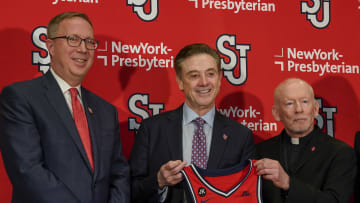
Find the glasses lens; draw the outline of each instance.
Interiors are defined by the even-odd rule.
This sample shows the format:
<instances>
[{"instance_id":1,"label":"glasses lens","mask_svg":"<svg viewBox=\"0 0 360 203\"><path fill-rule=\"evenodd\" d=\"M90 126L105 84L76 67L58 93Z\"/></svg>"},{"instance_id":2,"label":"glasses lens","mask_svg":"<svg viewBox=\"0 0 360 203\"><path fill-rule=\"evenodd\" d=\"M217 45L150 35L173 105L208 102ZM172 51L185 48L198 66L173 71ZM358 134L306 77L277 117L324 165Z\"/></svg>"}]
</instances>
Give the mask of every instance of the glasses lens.
<instances>
[{"instance_id":1,"label":"glasses lens","mask_svg":"<svg viewBox=\"0 0 360 203\"><path fill-rule=\"evenodd\" d=\"M67 39L69 45L75 47L80 45L81 41L81 39L79 37L75 36L68 36Z\"/></svg>"},{"instance_id":2,"label":"glasses lens","mask_svg":"<svg viewBox=\"0 0 360 203\"><path fill-rule=\"evenodd\" d=\"M86 39L85 41L86 45L87 48L91 50L93 50L97 48L98 42L95 40L90 39Z\"/></svg>"}]
</instances>

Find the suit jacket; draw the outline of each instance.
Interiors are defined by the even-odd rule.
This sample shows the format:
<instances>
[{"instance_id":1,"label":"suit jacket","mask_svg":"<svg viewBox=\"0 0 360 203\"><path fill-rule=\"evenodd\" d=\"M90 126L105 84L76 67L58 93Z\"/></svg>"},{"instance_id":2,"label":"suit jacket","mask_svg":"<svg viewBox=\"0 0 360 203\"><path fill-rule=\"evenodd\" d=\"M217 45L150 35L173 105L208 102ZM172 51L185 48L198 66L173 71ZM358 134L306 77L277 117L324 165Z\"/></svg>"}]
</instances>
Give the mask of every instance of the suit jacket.
<instances>
[{"instance_id":1,"label":"suit jacket","mask_svg":"<svg viewBox=\"0 0 360 203\"><path fill-rule=\"evenodd\" d=\"M135 142L132 149L129 162L131 170L132 194L133 202L159 202L157 174L161 166L171 160L182 160L183 153L182 142L182 124L183 112L182 106L177 109L157 115L144 120L143 121L135 137ZM255 149L252 133L249 129L234 121L221 115L220 113L216 112L214 120L212 139L210 147L210 151L207 168L212 169L230 167L245 160L253 157ZM183 202L184 192L182 184L178 184L168 188L168 193L166 202ZM227 135L227 139L224 139L223 135Z\"/></svg>"},{"instance_id":2,"label":"suit jacket","mask_svg":"<svg viewBox=\"0 0 360 203\"><path fill-rule=\"evenodd\" d=\"M356 160L354 150L342 141L335 139L321 132L321 131L316 125L312 137L300 156L297 166L290 176L290 187L287 193L274 186L272 182L268 180L263 180L263 198L265 203L279 203L283 202L296 203L308 203L312 202L325 203L343 203L348 202L353 191L354 182L356 173ZM277 136L257 144L256 146L258 158L267 158L279 161L283 168L286 170L286 165L283 154L285 149L281 144L285 134L284 129L281 134Z\"/></svg>"},{"instance_id":3,"label":"suit jacket","mask_svg":"<svg viewBox=\"0 0 360 203\"><path fill-rule=\"evenodd\" d=\"M28 81L16 83L4 88L1 95L0 112L0 145L5 167L13 187L12 203L54 203L129 202L130 194L129 167L121 151L121 144L117 110L114 106L82 87L82 99L87 118L92 143L94 162L94 173L92 171L75 124L62 92L51 72L49 71L44 76Z\"/></svg>"},{"instance_id":4,"label":"suit jacket","mask_svg":"<svg viewBox=\"0 0 360 203\"><path fill-rule=\"evenodd\" d=\"M355 186L354 197L355 203L360 203L360 131L357 131L355 135L354 148L356 153L357 161L357 176Z\"/></svg>"}]
</instances>

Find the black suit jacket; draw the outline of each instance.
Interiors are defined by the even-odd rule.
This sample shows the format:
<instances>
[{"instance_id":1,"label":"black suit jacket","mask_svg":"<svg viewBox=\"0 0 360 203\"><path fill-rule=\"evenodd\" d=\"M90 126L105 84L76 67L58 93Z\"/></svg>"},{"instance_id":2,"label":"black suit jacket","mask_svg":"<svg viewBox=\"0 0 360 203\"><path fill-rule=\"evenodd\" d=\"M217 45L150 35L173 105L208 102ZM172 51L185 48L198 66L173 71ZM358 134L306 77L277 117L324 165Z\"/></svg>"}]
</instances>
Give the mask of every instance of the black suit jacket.
<instances>
[{"instance_id":1,"label":"black suit jacket","mask_svg":"<svg viewBox=\"0 0 360 203\"><path fill-rule=\"evenodd\" d=\"M133 202L159 202L157 174L161 166L171 160L182 160L183 149L182 146L182 124L183 112L182 106L177 109L157 115L144 120L143 121L136 135L129 162L131 170L132 194ZM252 133L249 129L234 121L221 115L220 113L216 112L215 117L210 151L207 168L211 169L220 168L226 168L253 157L255 149ZM182 184L178 184L169 188L166 202L183 202L184 194ZM227 135L227 139L223 139L223 135Z\"/></svg>"},{"instance_id":2,"label":"black suit jacket","mask_svg":"<svg viewBox=\"0 0 360 203\"><path fill-rule=\"evenodd\" d=\"M130 194L129 167L121 151L121 145L117 110L114 106L82 87L82 99L88 122L92 144L94 161L94 173L92 171L76 127L71 114L61 90L52 74L49 70L44 76L28 81L16 83L4 88L1 95L0 112L0 145L5 167L13 187L12 203L52 203L129 202Z\"/></svg>"},{"instance_id":3,"label":"black suit jacket","mask_svg":"<svg viewBox=\"0 0 360 203\"><path fill-rule=\"evenodd\" d=\"M309 145L306 145L298 161L299 164L294 173L290 175L290 188L287 195L281 194L281 190L273 185L271 181L263 180L263 198L265 203L279 203L283 202L294 203L309 203L313 202L324 203L343 203L348 202L352 194L356 172L356 160L354 150L344 142L333 138L321 132L319 128L316 126ZM258 158L267 158L279 161L285 170L285 162L283 157L284 149L281 144L283 135L284 131L280 135L264 141L256 145L257 153Z\"/></svg>"},{"instance_id":4,"label":"black suit jacket","mask_svg":"<svg viewBox=\"0 0 360 203\"><path fill-rule=\"evenodd\" d=\"M355 135L354 148L356 153L357 161L357 176L355 186L354 197L355 203L360 203L360 131L357 131Z\"/></svg>"}]
</instances>

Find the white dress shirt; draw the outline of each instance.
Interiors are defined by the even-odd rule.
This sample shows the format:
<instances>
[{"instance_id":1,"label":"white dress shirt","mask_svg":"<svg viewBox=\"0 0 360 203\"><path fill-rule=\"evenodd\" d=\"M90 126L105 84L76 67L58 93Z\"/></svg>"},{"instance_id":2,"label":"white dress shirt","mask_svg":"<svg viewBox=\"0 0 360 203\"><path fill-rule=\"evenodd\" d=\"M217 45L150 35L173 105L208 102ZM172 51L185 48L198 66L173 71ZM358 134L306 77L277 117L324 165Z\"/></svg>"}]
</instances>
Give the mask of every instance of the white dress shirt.
<instances>
[{"instance_id":1,"label":"white dress shirt","mask_svg":"<svg viewBox=\"0 0 360 203\"><path fill-rule=\"evenodd\" d=\"M71 113L71 115L73 115L72 108L71 95L69 89L74 87L71 86L59 76L50 68L50 70L58 84L64 96L69 109ZM78 92L78 98L82 106L83 106L82 100L81 97L81 85L79 85L73 88L77 88Z\"/></svg>"}]
</instances>

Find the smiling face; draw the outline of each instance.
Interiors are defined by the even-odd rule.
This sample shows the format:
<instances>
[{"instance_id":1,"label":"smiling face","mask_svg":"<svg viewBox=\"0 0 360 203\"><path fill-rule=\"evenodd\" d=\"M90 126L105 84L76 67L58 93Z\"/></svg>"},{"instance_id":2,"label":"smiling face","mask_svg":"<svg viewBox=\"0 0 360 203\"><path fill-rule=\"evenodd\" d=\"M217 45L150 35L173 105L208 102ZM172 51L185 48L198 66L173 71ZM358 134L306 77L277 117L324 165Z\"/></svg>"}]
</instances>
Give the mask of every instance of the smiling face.
<instances>
[{"instance_id":1,"label":"smiling face","mask_svg":"<svg viewBox=\"0 0 360 203\"><path fill-rule=\"evenodd\" d=\"M312 89L310 85L303 81L299 79L289 79L279 85L276 89L274 93L274 100L275 104L272 110L274 118L278 121L282 122L288 135L292 137L302 137L307 135L313 130L314 126L314 119L318 114L319 108L318 104L314 98L314 94Z\"/></svg>"},{"instance_id":2,"label":"smiling face","mask_svg":"<svg viewBox=\"0 0 360 203\"><path fill-rule=\"evenodd\" d=\"M85 43L86 42L82 41L80 47L72 47L68 45L67 40L68 39L61 38L53 40L48 39L46 43L48 49L51 56L51 68L64 80L71 86L75 86L79 85L91 67L93 63L94 55L94 50L89 50L85 47ZM57 33L55 37L62 36L76 35L77 36L84 39L90 38L92 39L94 38L93 29L91 25L84 19L80 17L74 17L72 18L68 18L61 21L58 27Z\"/></svg>"},{"instance_id":3,"label":"smiling face","mask_svg":"<svg viewBox=\"0 0 360 203\"><path fill-rule=\"evenodd\" d=\"M200 116L205 114L214 106L216 97L219 92L221 81L220 71L219 71L217 66L216 61L213 57L207 54L196 54L185 59L181 64L182 69L181 72L181 77L177 75L176 80L180 89L180 90L184 91L185 97L185 101L190 108L196 112Z\"/></svg>"}]
</instances>

